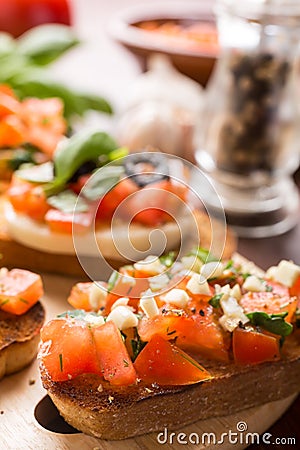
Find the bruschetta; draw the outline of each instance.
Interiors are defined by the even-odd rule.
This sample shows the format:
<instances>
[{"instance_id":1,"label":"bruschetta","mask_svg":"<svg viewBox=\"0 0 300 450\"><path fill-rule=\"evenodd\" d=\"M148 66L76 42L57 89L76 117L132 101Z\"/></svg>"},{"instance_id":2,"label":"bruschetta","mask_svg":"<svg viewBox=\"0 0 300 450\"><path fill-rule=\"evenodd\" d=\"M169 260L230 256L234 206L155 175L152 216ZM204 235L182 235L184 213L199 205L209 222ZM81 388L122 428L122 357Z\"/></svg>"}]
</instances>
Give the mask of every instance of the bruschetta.
<instances>
[{"instance_id":1,"label":"bruschetta","mask_svg":"<svg viewBox=\"0 0 300 450\"><path fill-rule=\"evenodd\" d=\"M77 309L64 313L44 326L41 333L42 342L39 353L42 382L60 413L71 425L87 434L104 439L122 439L168 428L172 430L200 419L229 414L286 397L300 390L300 343L297 325L300 278L300 267L289 261L283 261L265 273L237 255L225 262L216 261L208 252L198 248L180 261L172 262L172 255L159 259L154 257L122 268L113 274L108 283L80 283L74 286L69 297L69 303Z\"/></svg>"},{"instance_id":2,"label":"bruschetta","mask_svg":"<svg viewBox=\"0 0 300 450\"><path fill-rule=\"evenodd\" d=\"M212 233L211 224L206 213L190 209L188 202L189 189L184 164L178 159L171 164L167 156L158 152L142 153L126 156L126 149L120 149L110 136L102 132L90 133L84 132L74 136L55 153L53 163L49 162L43 165L21 169L15 173L7 195L5 214L9 234L20 244L47 254L92 257L99 256L99 249L102 257L110 262L117 261L117 267L127 260L137 260L136 253L147 251L149 246L149 236L152 230L159 228L166 238L166 251L178 248L183 235L192 237L195 226L201 235L201 244L209 246ZM228 241L231 253L235 240L229 233ZM225 240L224 227L218 226L224 232L223 244ZM228 249L225 245L225 252L228 256ZM115 164L106 164L114 160ZM156 245L161 245L161 238ZM155 245L156 239L150 244ZM152 252L158 251L153 247Z\"/></svg>"},{"instance_id":3,"label":"bruschetta","mask_svg":"<svg viewBox=\"0 0 300 450\"><path fill-rule=\"evenodd\" d=\"M36 356L38 345L40 338L40 330L44 322L45 314L44 308L39 301L43 293L43 284L40 276L27 270L13 269L9 271L5 268L0 269L0 379L5 375L11 374L22 369L30 363Z\"/></svg>"}]
</instances>

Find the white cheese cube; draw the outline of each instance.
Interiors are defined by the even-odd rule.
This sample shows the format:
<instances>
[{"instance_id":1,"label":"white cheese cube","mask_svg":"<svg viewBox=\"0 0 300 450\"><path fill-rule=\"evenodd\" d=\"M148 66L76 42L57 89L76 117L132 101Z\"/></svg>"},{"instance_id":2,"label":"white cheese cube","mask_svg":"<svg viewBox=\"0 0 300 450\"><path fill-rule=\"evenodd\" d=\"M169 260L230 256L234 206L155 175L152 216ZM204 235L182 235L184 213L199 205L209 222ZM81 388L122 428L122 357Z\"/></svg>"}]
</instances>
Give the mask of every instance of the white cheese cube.
<instances>
[{"instance_id":1,"label":"white cheese cube","mask_svg":"<svg viewBox=\"0 0 300 450\"><path fill-rule=\"evenodd\" d=\"M266 283L262 280L258 278L258 277L254 275L251 275L247 277L243 284L243 288L248 291L255 292L262 292L266 290Z\"/></svg>"},{"instance_id":2,"label":"white cheese cube","mask_svg":"<svg viewBox=\"0 0 300 450\"><path fill-rule=\"evenodd\" d=\"M221 276L222 276L224 269L224 264L220 262L214 261L204 264L200 269L200 274L204 276L206 278L204 279L217 278Z\"/></svg>"},{"instance_id":3,"label":"white cheese cube","mask_svg":"<svg viewBox=\"0 0 300 450\"><path fill-rule=\"evenodd\" d=\"M235 328L237 328L239 324L241 321L238 317L232 316L223 315L219 320L219 322L224 329L226 331L233 332Z\"/></svg>"},{"instance_id":4,"label":"white cheese cube","mask_svg":"<svg viewBox=\"0 0 300 450\"><path fill-rule=\"evenodd\" d=\"M231 287L230 293L232 297L236 298L237 301L240 301L242 296L241 290L239 284L235 284L233 287L232 289Z\"/></svg>"},{"instance_id":5,"label":"white cheese cube","mask_svg":"<svg viewBox=\"0 0 300 450\"><path fill-rule=\"evenodd\" d=\"M151 318L157 315L159 315L159 311L155 298L151 297L141 297L140 302L140 306L141 308L148 318Z\"/></svg>"},{"instance_id":6,"label":"white cheese cube","mask_svg":"<svg viewBox=\"0 0 300 450\"><path fill-rule=\"evenodd\" d=\"M92 326L100 326L104 324L105 322L103 316L98 316L91 314L87 314L84 320L90 324Z\"/></svg>"},{"instance_id":7,"label":"white cheese cube","mask_svg":"<svg viewBox=\"0 0 300 450\"><path fill-rule=\"evenodd\" d=\"M181 260L182 264L185 269L195 271L193 272L199 273L200 269L201 268L203 264L202 262L198 257L194 256L185 256L181 258Z\"/></svg>"},{"instance_id":8,"label":"white cheese cube","mask_svg":"<svg viewBox=\"0 0 300 450\"><path fill-rule=\"evenodd\" d=\"M135 327L138 325L138 320L136 315L132 312L131 308L122 305L117 307L111 311L107 318L107 321L113 321L118 328L118 329L123 330L128 328Z\"/></svg>"},{"instance_id":9,"label":"white cheese cube","mask_svg":"<svg viewBox=\"0 0 300 450\"><path fill-rule=\"evenodd\" d=\"M112 306L111 305L111 310L112 310L119 306L127 306L129 301L129 298L127 297L122 297L120 298L114 302Z\"/></svg>"},{"instance_id":10,"label":"white cheese cube","mask_svg":"<svg viewBox=\"0 0 300 450\"><path fill-rule=\"evenodd\" d=\"M194 273L189 280L187 284L187 290L191 292L193 294L207 295L211 295L211 292L208 284L206 280L202 275Z\"/></svg>"},{"instance_id":11,"label":"white cheese cube","mask_svg":"<svg viewBox=\"0 0 300 450\"><path fill-rule=\"evenodd\" d=\"M91 288L89 296L89 301L91 308L95 311L97 311L101 308L105 306L107 297L107 291L105 287L100 285L95 282L94 282L91 287Z\"/></svg>"},{"instance_id":12,"label":"white cheese cube","mask_svg":"<svg viewBox=\"0 0 300 450\"><path fill-rule=\"evenodd\" d=\"M134 268L139 271L151 274L151 275L155 275L163 273L166 269L166 267L162 264L157 256L148 256L148 257L141 261L137 262L134 264Z\"/></svg>"},{"instance_id":13,"label":"white cheese cube","mask_svg":"<svg viewBox=\"0 0 300 450\"><path fill-rule=\"evenodd\" d=\"M169 283L170 279L169 278L166 274L161 274L151 277L149 280L149 285L151 289L151 291L160 291L166 287Z\"/></svg>"},{"instance_id":14,"label":"white cheese cube","mask_svg":"<svg viewBox=\"0 0 300 450\"><path fill-rule=\"evenodd\" d=\"M185 308L187 305L190 298L189 297L186 291L179 289L173 288L175 289L170 290L164 297L164 301L173 305L179 308Z\"/></svg>"},{"instance_id":15,"label":"white cheese cube","mask_svg":"<svg viewBox=\"0 0 300 450\"><path fill-rule=\"evenodd\" d=\"M274 280L283 284L288 287L292 287L293 285L296 281L300 274L300 266L296 265L292 261L282 260L277 267L273 270L272 277Z\"/></svg>"}]
</instances>

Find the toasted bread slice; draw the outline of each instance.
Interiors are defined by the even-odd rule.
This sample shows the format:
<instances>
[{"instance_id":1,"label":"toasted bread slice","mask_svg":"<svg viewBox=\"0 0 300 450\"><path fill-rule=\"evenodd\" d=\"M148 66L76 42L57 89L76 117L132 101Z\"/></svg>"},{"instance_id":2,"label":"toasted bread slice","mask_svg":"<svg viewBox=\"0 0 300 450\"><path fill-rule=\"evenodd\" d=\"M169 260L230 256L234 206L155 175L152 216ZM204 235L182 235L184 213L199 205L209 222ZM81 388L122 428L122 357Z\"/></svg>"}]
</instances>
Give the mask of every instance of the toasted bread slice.
<instances>
[{"instance_id":1,"label":"toasted bread slice","mask_svg":"<svg viewBox=\"0 0 300 450\"><path fill-rule=\"evenodd\" d=\"M215 377L210 381L188 386L171 387L147 386L143 385L118 388L113 388L98 375L88 374L82 375L73 380L62 382L53 382L43 367L41 369L43 385L64 418L71 425L87 434L104 439L118 440L164 429L172 430L202 419L231 414L249 408L284 398L300 391L300 334L295 333L285 344L285 354L280 361L253 366L240 366L233 364L226 364L213 361L200 361Z\"/></svg>"},{"instance_id":2,"label":"toasted bread slice","mask_svg":"<svg viewBox=\"0 0 300 450\"><path fill-rule=\"evenodd\" d=\"M5 375L11 374L20 370L26 366L35 358L39 341L39 332L44 322L45 316L45 312L42 305L39 301L27 313L17 316L0 310L0 379Z\"/></svg>"}]
</instances>

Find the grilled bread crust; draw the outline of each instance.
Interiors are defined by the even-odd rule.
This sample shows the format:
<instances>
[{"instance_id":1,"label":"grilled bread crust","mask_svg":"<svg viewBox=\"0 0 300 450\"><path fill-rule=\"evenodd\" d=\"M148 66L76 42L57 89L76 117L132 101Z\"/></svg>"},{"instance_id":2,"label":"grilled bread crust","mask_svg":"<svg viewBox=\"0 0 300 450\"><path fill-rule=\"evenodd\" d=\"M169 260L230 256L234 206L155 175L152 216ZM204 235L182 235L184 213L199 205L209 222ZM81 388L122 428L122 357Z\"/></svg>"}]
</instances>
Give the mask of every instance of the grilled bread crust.
<instances>
[{"instance_id":1,"label":"grilled bread crust","mask_svg":"<svg viewBox=\"0 0 300 450\"><path fill-rule=\"evenodd\" d=\"M214 361L200 361L215 377L210 381L188 386L162 387L155 385L144 385L140 383L136 386L113 388L99 376L94 374L84 374L73 380L62 382L53 382L42 365L41 370L42 382L60 413L69 424L81 431L92 436L103 439L118 440L162 430L166 427L171 430L189 424L198 420L219 416L232 414L245 409L282 399L300 391L300 332L297 332L287 339L282 360L253 366L241 366L231 363L227 364Z\"/></svg>"},{"instance_id":2,"label":"grilled bread crust","mask_svg":"<svg viewBox=\"0 0 300 450\"><path fill-rule=\"evenodd\" d=\"M35 358L39 341L39 333L45 318L45 312L43 307L39 301L27 313L17 316L0 310L0 379L5 375L14 373L22 369L30 363Z\"/></svg>"}]
</instances>

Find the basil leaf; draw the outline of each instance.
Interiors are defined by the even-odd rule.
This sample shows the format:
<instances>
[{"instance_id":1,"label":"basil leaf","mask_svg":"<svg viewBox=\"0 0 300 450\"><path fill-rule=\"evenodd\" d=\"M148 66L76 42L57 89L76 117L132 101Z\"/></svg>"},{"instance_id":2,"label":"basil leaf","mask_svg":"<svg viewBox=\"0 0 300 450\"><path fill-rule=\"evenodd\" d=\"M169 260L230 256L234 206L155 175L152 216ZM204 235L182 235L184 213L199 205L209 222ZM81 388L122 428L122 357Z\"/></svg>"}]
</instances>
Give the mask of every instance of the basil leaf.
<instances>
[{"instance_id":1,"label":"basil leaf","mask_svg":"<svg viewBox=\"0 0 300 450\"><path fill-rule=\"evenodd\" d=\"M223 295L223 293L219 294L217 294L212 297L208 302L212 307L213 305L213 308L217 308L220 307L220 301Z\"/></svg>"},{"instance_id":2,"label":"basil leaf","mask_svg":"<svg viewBox=\"0 0 300 450\"><path fill-rule=\"evenodd\" d=\"M56 151L54 157L54 165L55 179L44 188L47 196L52 195L62 190L65 185L68 181L79 168L83 164L88 161L95 160L102 156L108 156L110 152L116 149L117 145L113 139L107 134L103 132L93 132L85 130L74 135L68 141L63 143Z\"/></svg>"},{"instance_id":3,"label":"basil leaf","mask_svg":"<svg viewBox=\"0 0 300 450\"><path fill-rule=\"evenodd\" d=\"M57 209L66 213L70 213L77 212L75 213L83 212L87 212L89 209L89 207L82 197L78 197L73 191L69 190L65 190L56 195L48 197L47 202L52 206Z\"/></svg>"},{"instance_id":4,"label":"basil leaf","mask_svg":"<svg viewBox=\"0 0 300 450\"><path fill-rule=\"evenodd\" d=\"M161 256L159 259L162 264L169 268L170 267L172 266L175 260L176 256L176 252L172 251L165 255Z\"/></svg>"},{"instance_id":5,"label":"basil leaf","mask_svg":"<svg viewBox=\"0 0 300 450\"><path fill-rule=\"evenodd\" d=\"M192 249L188 256L195 256L201 260L204 263L216 261L218 261L218 259L212 255L210 254L209 250L206 249L201 247L197 247L193 249Z\"/></svg>"},{"instance_id":6,"label":"basil leaf","mask_svg":"<svg viewBox=\"0 0 300 450\"><path fill-rule=\"evenodd\" d=\"M290 335L293 330L293 326L289 323L284 320L285 315L279 314L269 315L263 312L254 312L246 314L252 325L260 327L274 334L279 335L284 337Z\"/></svg>"},{"instance_id":7,"label":"basil leaf","mask_svg":"<svg viewBox=\"0 0 300 450\"><path fill-rule=\"evenodd\" d=\"M64 53L71 48L78 45L79 41L76 37L72 28L68 26L60 24L45 24L33 28L22 35L17 41L17 51L18 53L27 57L37 65L47 65L60 57Z\"/></svg>"},{"instance_id":8,"label":"basil leaf","mask_svg":"<svg viewBox=\"0 0 300 450\"><path fill-rule=\"evenodd\" d=\"M85 95L76 92L57 82L53 82L45 76L44 71L40 70L37 74L31 70L24 73L19 68L10 75L14 75L13 79L10 82L16 91L21 100L27 97L37 97L42 99L52 97L60 97L64 104L64 115L69 120L75 115L82 116L85 112L94 108L97 103L97 107L96 110L105 113L111 114L113 111L109 103L101 97L95 96L93 103L86 101ZM2 79L2 67L1 65L0 79Z\"/></svg>"},{"instance_id":9,"label":"basil leaf","mask_svg":"<svg viewBox=\"0 0 300 450\"><path fill-rule=\"evenodd\" d=\"M118 182L124 173L124 166L116 166L108 165L110 166L105 166L97 170L88 181L82 190L82 194L89 200L93 201L99 199L106 193L112 189Z\"/></svg>"}]
</instances>

